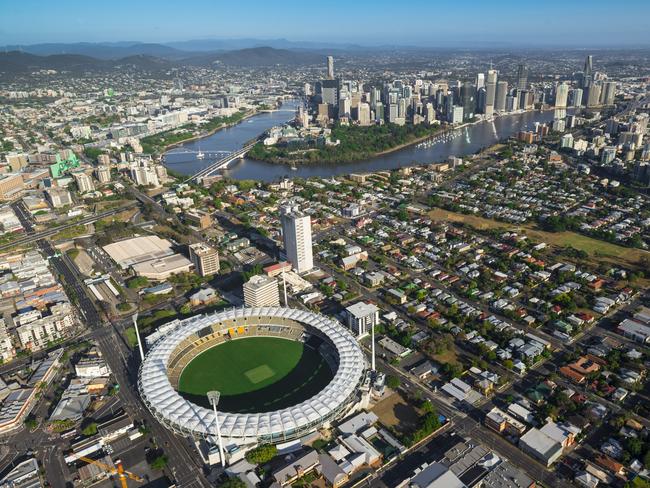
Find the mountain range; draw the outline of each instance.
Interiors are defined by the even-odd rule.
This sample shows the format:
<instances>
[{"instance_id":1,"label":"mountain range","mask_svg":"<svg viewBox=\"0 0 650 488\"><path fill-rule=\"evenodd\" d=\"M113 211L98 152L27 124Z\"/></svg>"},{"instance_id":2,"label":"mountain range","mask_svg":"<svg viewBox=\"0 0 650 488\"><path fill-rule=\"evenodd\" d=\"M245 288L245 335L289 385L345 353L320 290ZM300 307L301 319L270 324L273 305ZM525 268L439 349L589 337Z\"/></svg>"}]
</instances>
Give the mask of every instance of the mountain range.
<instances>
[{"instance_id":1,"label":"mountain range","mask_svg":"<svg viewBox=\"0 0 650 488\"><path fill-rule=\"evenodd\" d=\"M130 45L77 43L79 44L40 44L16 50L14 46L7 46L4 52L0 52L0 72L11 74L24 73L42 69L49 69L74 72L108 70L127 65L144 70L163 70L178 66L215 66L261 67L277 65L298 66L324 63L325 54L314 51L279 49L267 46L254 47L233 50L207 51L183 51L172 47L159 44L134 44Z\"/></svg>"}]
</instances>

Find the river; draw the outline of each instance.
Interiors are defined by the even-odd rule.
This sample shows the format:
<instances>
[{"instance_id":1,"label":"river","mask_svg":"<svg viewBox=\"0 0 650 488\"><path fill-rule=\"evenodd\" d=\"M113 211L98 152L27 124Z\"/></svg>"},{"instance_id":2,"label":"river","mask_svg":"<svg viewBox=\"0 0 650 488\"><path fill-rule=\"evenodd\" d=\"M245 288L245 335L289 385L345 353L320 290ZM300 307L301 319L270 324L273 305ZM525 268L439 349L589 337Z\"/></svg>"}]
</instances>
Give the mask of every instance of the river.
<instances>
[{"instance_id":1,"label":"river","mask_svg":"<svg viewBox=\"0 0 650 488\"><path fill-rule=\"evenodd\" d=\"M457 129L454 137L445 139L430 145L413 145L388 154L361 161L343 164L326 164L300 165L293 171L289 166L267 163L246 158L234 162L221 174L236 179L248 179L264 181L276 181L284 177L329 177L342 174L375 172L403 167L444 161L451 156L462 157L474 153L499 141L504 140L521 130L531 130L536 122L545 123L553 120L553 110L548 110L543 112L535 111L498 117L490 122L482 122ZM280 110L256 115L232 127L226 128L204 138L192 141L172 149L165 154L165 165L173 171L188 175L193 174L232 151L239 149L248 141L258 136L271 127L285 123L294 117L296 105L294 102L286 102ZM204 153L204 158L199 160L196 156L199 150Z\"/></svg>"}]
</instances>

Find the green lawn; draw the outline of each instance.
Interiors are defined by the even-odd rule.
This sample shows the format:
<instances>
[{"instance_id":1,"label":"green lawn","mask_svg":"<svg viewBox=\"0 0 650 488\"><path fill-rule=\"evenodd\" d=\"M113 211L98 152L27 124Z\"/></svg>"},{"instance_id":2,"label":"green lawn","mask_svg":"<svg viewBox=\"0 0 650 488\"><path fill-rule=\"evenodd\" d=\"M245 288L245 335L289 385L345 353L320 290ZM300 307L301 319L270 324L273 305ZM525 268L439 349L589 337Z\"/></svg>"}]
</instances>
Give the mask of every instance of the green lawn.
<instances>
[{"instance_id":1,"label":"green lawn","mask_svg":"<svg viewBox=\"0 0 650 488\"><path fill-rule=\"evenodd\" d=\"M278 338L264 337L250 337L226 342L204 352L187 365L180 376L178 390L181 395L195 403L207 406L206 391L216 390L221 391L220 410L233 412L259 412L280 409L300 402L318 393L332 379L332 374L322 357L315 351L299 342Z\"/></svg>"}]
</instances>

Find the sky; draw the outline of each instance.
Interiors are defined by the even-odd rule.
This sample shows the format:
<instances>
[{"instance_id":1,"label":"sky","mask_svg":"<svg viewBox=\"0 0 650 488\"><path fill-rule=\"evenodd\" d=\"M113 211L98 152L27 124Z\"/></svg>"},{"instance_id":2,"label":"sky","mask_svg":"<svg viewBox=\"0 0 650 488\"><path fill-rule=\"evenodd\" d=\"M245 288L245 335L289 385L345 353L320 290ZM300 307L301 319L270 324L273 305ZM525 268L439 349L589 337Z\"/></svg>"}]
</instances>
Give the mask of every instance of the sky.
<instances>
[{"instance_id":1,"label":"sky","mask_svg":"<svg viewBox=\"0 0 650 488\"><path fill-rule=\"evenodd\" d=\"M328 0L315 1L275 0L109 0L0 0L0 45L57 42L108 42L123 41L164 42L197 39L222 39L245 38L268 39L282 38L294 41L311 41L367 45L462 46L567 46L576 47L650 45L650 0L516 0L467 0L442 2L438 0Z\"/></svg>"}]
</instances>

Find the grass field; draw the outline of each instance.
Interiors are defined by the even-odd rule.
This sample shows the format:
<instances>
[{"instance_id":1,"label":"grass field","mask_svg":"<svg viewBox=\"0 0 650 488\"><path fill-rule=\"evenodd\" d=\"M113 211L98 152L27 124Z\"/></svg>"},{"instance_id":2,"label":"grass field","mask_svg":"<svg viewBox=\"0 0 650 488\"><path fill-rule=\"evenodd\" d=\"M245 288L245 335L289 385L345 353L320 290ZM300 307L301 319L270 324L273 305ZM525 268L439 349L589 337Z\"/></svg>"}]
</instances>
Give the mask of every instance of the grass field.
<instances>
[{"instance_id":1,"label":"grass field","mask_svg":"<svg viewBox=\"0 0 650 488\"><path fill-rule=\"evenodd\" d=\"M514 230L526 235L535 241L543 242L556 247L570 247L587 252L594 262L605 261L614 264L621 264L635 268L643 267L643 258L650 258L650 253L640 249L626 247L590 237L574 232L567 231L563 232L550 232L539 230L532 224L516 225L472 215L467 215L438 208L434 209L428 213L433 221L446 221L463 223L480 230L499 229Z\"/></svg>"},{"instance_id":2,"label":"grass field","mask_svg":"<svg viewBox=\"0 0 650 488\"><path fill-rule=\"evenodd\" d=\"M262 337L251 337L226 342L204 352L191 361L181 374L178 390L181 395L193 402L207 407L206 391L217 390L221 392L220 409L229 412L263 412L287 407L305 400L322 390L332 378L332 373L322 357L315 351L298 342L278 338Z\"/></svg>"}]
</instances>

